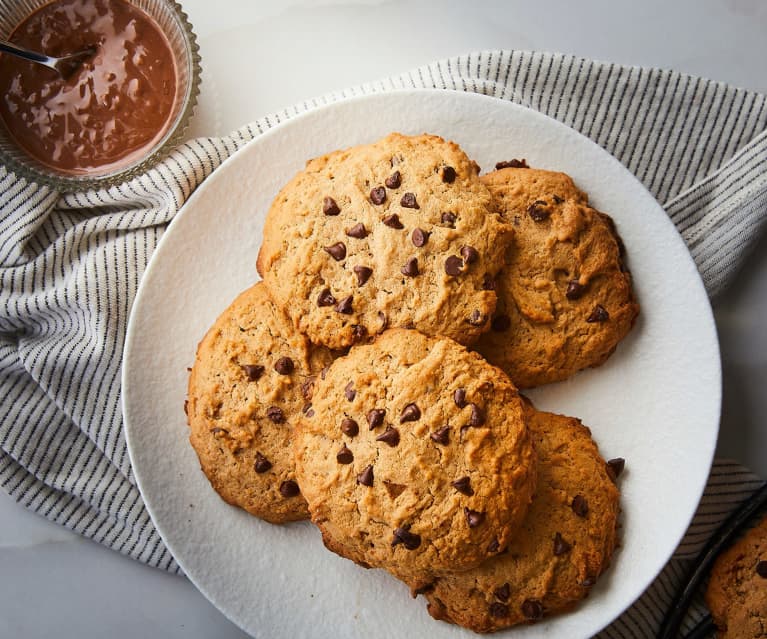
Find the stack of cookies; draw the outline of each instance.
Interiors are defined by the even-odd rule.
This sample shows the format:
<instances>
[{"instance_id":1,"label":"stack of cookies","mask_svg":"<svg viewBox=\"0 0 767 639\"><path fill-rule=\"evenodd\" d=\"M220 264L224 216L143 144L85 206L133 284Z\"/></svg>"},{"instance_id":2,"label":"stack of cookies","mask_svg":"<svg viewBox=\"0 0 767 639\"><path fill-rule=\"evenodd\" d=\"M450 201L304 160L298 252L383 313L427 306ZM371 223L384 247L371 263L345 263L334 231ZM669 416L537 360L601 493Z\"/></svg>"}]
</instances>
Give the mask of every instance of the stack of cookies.
<instances>
[{"instance_id":1,"label":"stack of cookies","mask_svg":"<svg viewBox=\"0 0 767 639\"><path fill-rule=\"evenodd\" d=\"M187 410L192 444L212 485L224 500L274 524L310 518L319 528L327 548L364 566L386 569L428 599L431 615L483 633L565 611L585 596L612 559L620 497L615 483L624 461L602 459L588 429L577 419L538 411L517 390L566 379L581 369L601 365L631 328L638 312L623 259L623 247L610 218L589 206L587 197L565 174L528 168L524 161L503 162L481 178L478 167L456 144L435 136L390 135L376 143L333 152L312 161L277 194L268 214L257 267L263 280L241 294L220 316L200 344L190 377Z\"/></svg>"}]
</instances>

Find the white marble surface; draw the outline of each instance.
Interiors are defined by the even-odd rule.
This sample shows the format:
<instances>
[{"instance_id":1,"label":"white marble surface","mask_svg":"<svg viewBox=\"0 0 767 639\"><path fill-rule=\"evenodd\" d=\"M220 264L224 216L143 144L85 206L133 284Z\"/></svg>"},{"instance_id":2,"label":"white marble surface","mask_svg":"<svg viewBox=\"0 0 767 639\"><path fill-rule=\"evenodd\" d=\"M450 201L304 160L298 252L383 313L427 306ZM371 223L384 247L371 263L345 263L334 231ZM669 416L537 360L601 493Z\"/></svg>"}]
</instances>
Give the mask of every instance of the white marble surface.
<instances>
[{"instance_id":1,"label":"white marble surface","mask_svg":"<svg viewBox=\"0 0 767 639\"><path fill-rule=\"evenodd\" d=\"M509 0L462 2L361 0L352 1L182 0L199 36L204 68L204 83L193 134L220 135L256 117L305 98L402 71L442 57L488 48L553 50L622 63L672 68L767 92L767 4L762 0L646 0L640 3L603 0L544 2ZM0 490L0 637L112 637L244 637L243 633L222 616L187 581L135 563L23 510ZM767 478L767 314L767 238L763 238L735 285L714 309L721 341L724 376L724 401L719 453L737 459ZM279 629L265 629L264 636L279 637Z\"/></svg>"}]
</instances>

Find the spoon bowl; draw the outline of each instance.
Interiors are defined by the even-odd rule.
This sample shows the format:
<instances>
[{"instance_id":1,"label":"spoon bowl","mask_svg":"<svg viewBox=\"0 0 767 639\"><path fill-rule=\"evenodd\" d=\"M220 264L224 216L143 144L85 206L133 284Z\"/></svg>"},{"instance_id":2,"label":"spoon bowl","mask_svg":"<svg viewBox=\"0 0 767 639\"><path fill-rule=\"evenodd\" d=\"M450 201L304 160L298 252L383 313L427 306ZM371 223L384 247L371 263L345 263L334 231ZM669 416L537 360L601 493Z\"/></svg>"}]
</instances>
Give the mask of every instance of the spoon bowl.
<instances>
[{"instance_id":1,"label":"spoon bowl","mask_svg":"<svg viewBox=\"0 0 767 639\"><path fill-rule=\"evenodd\" d=\"M81 51L63 56L57 57L50 56L23 48L4 40L0 40L0 51L7 53L32 62L40 64L54 70L64 79L70 77L80 66L85 60L93 56L97 50L96 46L89 47Z\"/></svg>"}]
</instances>

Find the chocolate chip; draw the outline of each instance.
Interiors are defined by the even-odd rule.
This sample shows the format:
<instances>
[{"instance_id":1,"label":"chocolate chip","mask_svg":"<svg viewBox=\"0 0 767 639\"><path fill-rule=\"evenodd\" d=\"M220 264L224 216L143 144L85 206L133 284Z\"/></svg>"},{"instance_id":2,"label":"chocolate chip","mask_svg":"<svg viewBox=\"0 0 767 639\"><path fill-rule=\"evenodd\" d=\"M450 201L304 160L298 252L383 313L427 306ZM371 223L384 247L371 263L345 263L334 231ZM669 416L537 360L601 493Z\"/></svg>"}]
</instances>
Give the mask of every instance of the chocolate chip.
<instances>
[{"instance_id":1,"label":"chocolate chip","mask_svg":"<svg viewBox=\"0 0 767 639\"><path fill-rule=\"evenodd\" d=\"M344 443L341 449L337 453L336 458L338 463L347 465L353 463L354 457L352 452Z\"/></svg>"},{"instance_id":2,"label":"chocolate chip","mask_svg":"<svg viewBox=\"0 0 767 639\"><path fill-rule=\"evenodd\" d=\"M359 430L358 423L354 420L350 418L344 418L341 423L341 429L343 433L350 437L354 437L358 434Z\"/></svg>"},{"instance_id":3,"label":"chocolate chip","mask_svg":"<svg viewBox=\"0 0 767 639\"><path fill-rule=\"evenodd\" d=\"M384 186L380 186L372 189L370 193L370 199L374 205L379 205L383 204L386 199L386 191Z\"/></svg>"},{"instance_id":4,"label":"chocolate chip","mask_svg":"<svg viewBox=\"0 0 767 639\"><path fill-rule=\"evenodd\" d=\"M353 325L352 330L353 340L356 342L360 341L367 336L367 330L365 326L359 325Z\"/></svg>"},{"instance_id":5,"label":"chocolate chip","mask_svg":"<svg viewBox=\"0 0 767 639\"><path fill-rule=\"evenodd\" d=\"M477 527L483 523L485 518L485 513L469 509L468 507L464 507L464 513L466 517L469 528L473 528Z\"/></svg>"},{"instance_id":6,"label":"chocolate chip","mask_svg":"<svg viewBox=\"0 0 767 639\"><path fill-rule=\"evenodd\" d=\"M419 228L415 228L411 235L411 240L414 246L419 248L424 246L428 241L430 233L423 230Z\"/></svg>"},{"instance_id":7,"label":"chocolate chip","mask_svg":"<svg viewBox=\"0 0 767 639\"><path fill-rule=\"evenodd\" d=\"M479 427L485 424L486 418L484 411L474 403L470 404L471 410L471 414L469 424L469 426L474 427Z\"/></svg>"},{"instance_id":8,"label":"chocolate chip","mask_svg":"<svg viewBox=\"0 0 767 639\"><path fill-rule=\"evenodd\" d=\"M614 458L606 462L606 470L611 480L615 482L622 473L625 467L625 458Z\"/></svg>"},{"instance_id":9,"label":"chocolate chip","mask_svg":"<svg viewBox=\"0 0 767 639\"><path fill-rule=\"evenodd\" d=\"M255 472L260 474L266 472L272 468L272 464L264 455L257 451L255 460L254 467Z\"/></svg>"},{"instance_id":10,"label":"chocolate chip","mask_svg":"<svg viewBox=\"0 0 767 639\"><path fill-rule=\"evenodd\" d=\"M406 405L402 411L400 417L400 423L402 423L419 420L421 416L421 412L418 406L414 403L409 403L411 404Z\"/></svg>"},{"instance_id":11,"label":"chocolate chip","mask_svg":"<svg viewBox=\"0 0 767 639\"><path fill-rule=\"evenodd\" d=\"M377 437L376 436L376 441L381 441L386 443L391 447L396 447L399 443L400 439L400 435L398 430L388 425L385 432Z\"/></svg>"},{"instance_id":12,"label":"chocolate chip","mask_svg":"<svg viewBox=\"0 0 767 639\"><path fill-rule=\"evenodd\" d=\"M464 264L462 259L456 256L449 256L445 262L445 271L448 275L455 276L460 275L462 271Z\"/></svg>"},{"instance_id":13,"label":"chocolate chip","mask_svg":"<svg viewBox=\"0 0 767 639\"><path fill-rule=\"evenodd\" d=\"M311 399L313 392L314 384L316 380L316 376L313 375L308 377L301 383L300 390L303 398L307 401Z\"/></svg>"},{"instance_id":14,"label":"chocolate chip","mask_svg":"<svg viewBox=\"0 0 767 639\"><path fill-rule=\"evenodd\" d=\"M479 386L479 391L482 393L486 393L492 391L494 388L494 383L490 381L483 381Z\"/></svg>"},{"instance_id":15,"label":"chocolate chip","mask_svg":"<svg viewBox=\"0 0 767 639\"><path fill-rule=\"evenodd\" d=\"M414 597L418 595L425 594L434 590L435 586L435 582L431 582L417 587L412 591Z\"/></svg>"},{"instance_id":16,"label":"chocolate chip","mask_svg":"<svg viewBox=\"0 0 767 639\"><path fill-rule=\"evenodd\" d=\"M580 284L579 280L572 280L568 282L568 283L565 295L570 300L576 300L582 297L585 292L586 288L585 286Z\"/></svg>"},{"instance_id":17,"label":"chocolate chip","mask_svg":"<svg viewBox=\"0 0 767 639\"><path fill-rule=\"evenodd\" d=\"M374 479L373 465L368 465L362 472L357 475L356 479L356 483L369 487L373 486Z\"/></svg>"},{"instance_id":18,"label":"chocolate chip","mask_svg":"<svg viewBox=\"0 0 767 639\"><path fill-rule=\"evenodd\" d=\"M417 258L413 257L408 260L405 265L401 267L401 273L406 276L411 277L416 277L419 273L418 262Z\"/></svg>"},{"instance_id":19,"label":"chocolate chip","mask_svg":"<svg viewBox=\"0 0 767 639\"><path fill-rule=\"evenodd\" d=\"M335 200L331 197L325 197L323 201L323 213L328 216L336 216L340 214L340 209Z\"/></svg>"},{"instance_id":20,"label":"chocolate chip","mask_svg":"<svg viewBox=\"0 0 767 639\"><path fill-rule=\"evenodd\" d=\"M442 445L449 445L449 437L450 429L449 425L437 430L437 431L430 433L430 438L435 442Z\"/></svg>"},{"instance_id":21,"label":"chocolate chip","mask_svg":"<svg viewBox=\"0 0 767 639\"><path fill-rule=\"evenodd\" d=\"M358 223L353 226L345 230L345 234L350 237L358 239L362 239L366 237L368 233L363 223Z\"/></svg>"},{"instance_id":22,"label":"chocolate chip","mask_svg":"<svg viewBox=\"0 0 767 639\"><path fill-rule=\"evenodd\" d=\"M606 322L609 318L609 314L607 310L601 305L597 304L589 316L586 321L590 323L601 323Z\"/></svg>"},{"instance_id":23,"label":"chocolate chip","mask_svg":"<svg viewBox=\"0 0 767 639\"><path fill-rule=\"evenodd\" d=\"M510 584L507 582L501 586L495 589L493 593L496 598L504 602L508 602L510 595Z\"/></svg>"},{"instance_id":24,"label":"chocolate chip","mask_svg":"<svg viewBox=\"0 0 767 639\"><path fill-rule=\"evenodd\" d=\"M501 603L497 602L493 602L489 608L489 612L490 616L497 618L504 618L509 616L510 612L508 605Z\"/></svg>"},{"instance_id":25,"label":"chocolate chip","mask_svg":"<svg viewBox=\"0 0 767 639\"><path fill-rule=\"evenodd\" d=\"M471 487L470 482L470 476L465 476L451 482L451 486L452 486L459 492L465 495L470 496L474 495L474 491Z\"/></svg>"},{"instance_id":26,"label":"chocolate chip","mask_svg":"<svg viewBox=\"0 0 767 639\"><path fill-rule=\"evenodd\" d=\"M386 411L385 409L371 409L367 415L367 420L369 425L369 429L372 430L377 427L382 425L385 417Z\"/></svg>"},{"instance_id":27,"label":"chocolate chip","mask_svg":"<svg viewBox=\"0 0 767 639\"><path fill-rule=\"evenodd\" d=\"M355 399L356 395L356 391L354 388L354 384L352 380L344 387L344 394L347 400L351 402Z\"/></svg>"},{"instance_id":28,"label":"chocolate chip","mask_svg":"<svg viewBox=\"0 0 767 639\"><path fill-rule=\"evenodd\" d=\"M353 310L352 304L353 300L353 296L348 296L342 300L335 306L335 310L340 313L345 314L352 314Z\"/></svg>"},{"instance_id":29,"label":"chocolate chip","mask_svg":"<svg viewBox=\"0 0 767 639\"><path fill-rule=\"evenodd\" d=\"M485 324L487 320L487 316L478 310L474 310L471 315L468 319L469 324L476 326L481 326Z\"/></svg>"},{"instance_id":30,"label":"chocolate chip","mask_svg":"<svg viewBox=\"0 0 767 639\"><path fill-rule=\"evenodd\" d=\"M242 368L249 381L255 381L259 379L263 374L265 370L265 367L260 365L244 365L240 368Z\"/></svg>"},{"instance_id":31,"label":"chocolate chip","mask_svg":"<svg viewBox=\"0 0 767 639\"><path fill-rule=\"evenodd\" d=\"M369 279L373 272L371 268L362 265L358 265L353 267L353 272L357 275L358 286L364 285Z\"/></svg>"},{"instance_id":32,"label":"chocolate chip","mask_svg":"<svg viewBox=\"0 0 767 639\"><path fill-rule=\"evenodd\" d=\"M394 530L391 545L393 547L399 544L403 544L406 549L411 550L417 549L421 543L421 536L410 532L408 528L403 527L399 527Z\"/></svg>"},{"instance_id":33,"label":"chocolate chip","mask_svg":"<svg viewBox=\"0 0 767 639\"><path fill-rule=\"evenodd\" d=\"M288 357L280 357L276 362L274 366L275 371L283 375L288 375L293 372L294 368L294 363L292 359Z\"/></svg>"},{"instance_id":34,"label":"chocolate chip","mask_svg":"<svg viewBox=\"0 0 767 639\"><path fill-rule=\"evenodd\" d=\"M275 406L270 406L266 412L268 418L274 423L282 423L286 420L283 412L279 407Z\"/></svg>"},{"instance_id":35,"label":"chocolate chip","mask_svg":"<svg viewBox=\"0 0 767 639\"><path fill-rule=\"evenodd\" d=\"M526 163L526 159L519 160L517 159L513 159L508 161L503 161L496 163L495 167L497 171L498 170L506 168L529 168L528 164Z\"/></svg>"},{"instance_id":36,"label":"chocolate chip","mask_svg":"<svg viewBox=\"0 0 767 639\"><path fill-rule=\"evenodd\" d=\"M553 551L555 556L559 556L571 551L572 545L564 540L559 532L556 532L554 540Z\"/></svg>"},{"instance_id":37,"label":"chocolate chip","mask_svg":"<svg viewBox=\"0 0 767 639\"><path fill-rule=\"evenodd\" d=\"M326 376L327 373L330 367L330 365L328 365L323 368L320 373L320 376L322 380L325 380Z\"/></svg>"},{"instance_id":38,"label":"chocolate chip","mask_svg":"<svg viewBox=\"0 0 767 639\"><path fill-rule=\"evenodd\" d=\"M483 278L482 289L485 290L495 290L496 286L495 278L489 274L485 274Z\"/></svg>"},{"instance_id":39,"label":"chocolate chip","mask_svg":"<svg viewBox=\"0 0 767 639\"><path fill-rule=\"evenodd\" d=\"M510 327L511 323L510 317L504 314L500 314L494 318L491 325L493 330L497 332L503 332L507 331Z\"/></svg>"},{"instance_id":40,"label":"chocolate chip","mask_svg":"<svg viewBox=\"0 0 767 639\"><path fill-rule=\"evenodd\" d=\"M543 608L542 604L538 601L533 599L526 599L523 603L521 608L523 613L526 618L531 619L538 619L542 617L543 613Z\"/></svg>"},{"instance_id":41,"label":"chocolate chip","mask_svg":"<svg viewBox=\"0 0 767 639\"><path fill-rule=\"evenodd\" d=\"M487 552L490 553L497 553L499 549L500 548L499 543L497 538L494 538L490 543L487 548Z\"/></svg>"},{"instance_id":42,"label":"chocolate chip","mask_svg":"<svg viewBox=\"0 0 767 639\"><path fill-rule=\"evenodd\" d=\"M400 202L401 206L405 208L418 209L420 208L417 202L415 194L408 192L402 195Z\"/></svg>"},{"instance_id":43,"label":"chocolate chip","mask_svg":"<svg viewBox=\"0 0 767 639\"><path fill-rule=\"evenodd\" d=\"M450 228L454 228L455 223L457 219L456 213L448 212L443 212L441 215L441 222Z\"/></svg>"},{"instance_id":44,"label":"chocolate chip","mask_svg":"<svg viewBox=\"0 0 767 639\"><path fill-rule=\"evenodd\" d=\"M528 207L527 211L531 218L536 222L544 221L550 217L550 211L546 208L542 208L547 206L546 202L542 200L537 200Z\"/></svg>"},{"instance_id":45,"label":"chocolate chip","mask_svg":"<svg viewBox=\"0 0 767 639\"><path fill-rule=\"evenodd\" d=\"M391 482L387 480L383 480L384 486L390 498L394 500L398 497L407 489L407 485L398 484Z\"/></svg>"},{"instance_id":46,"label":"chocolate chip","mask_svg":"<svg viewBox=\"0 0 767 639\"><path fill-rule=\"evenodd\" d=\"M460 253L466 265L476 262L479 258L479 253L474 247L470 246L464 246L460 249Z\"/></svg>"},{"instance_id":47,"label":"chocolate chip","mask_svg":"<svg viewBox=\"0 0 767 639\"><path fill-rule=\"evenodd\" d=\"M466 404L466 392L464 388L459 388L454 391L453 396L454 402L459 408L463 408Z\"/></svg>"},{"instance_id":48,"label":"chocolate chip","mask_svg":"<svg viewBox=\"0 0 767 639\"><path fill-rule=\"evenodd\" d=\"M399 219L398 214L390 214L382 219L383 224L391 228L400 230L404 228L404 226Z\"/></svg>"},{"instance_id":49,"label":"chocolate chip","mask_svg":"<svg viewBox=\"0 0 767 639\"><path fill-rule=\"evenodd\" d=\"M336 301L329 288L324 288L321 292L318 297L317 301L317 305L320 307L330 306L335 305Z\"/></svg>"},{"instance_id":50,"label":"chocolate chip","mask_svg":"<svg viewBox=\"0 0 767 639\"><path fill-rule=\"evenodd\" d=\"M306 415L310 417L314 415L314 412L312 408L312 404L308 402L307 401L302 408L302 412Z\"/></svg>"},{"instance_id":51,"label":"chocolate chip","mask_svg":"<svg viewBox=\"0 0 767 639\"><path fill-rule=\"evenodd\" d=\"M345 259L346 255L346 248L345 244L341 242L338 242L332 245L324 247L324 250L333 257L334 260L339 261Z\"/></svg>"},{"instance_id":52,"label":"chocolate chip","mask_svg":"<svg viewBox=\"0 0 767 639\"><path fill-rule=\"evenodd\" d=\"M443 166L441 173L441 178L444 183L453 183L456 178L456 172L454 168L450 166Z\"/></svg>"},{"instance_id":53,"label":"chocolate chip","mask_svg":"<svg viewBox=\"0 0 767 639\"><path fill-rule=\"evenodd\" d=\"M229 435L229 431L225 429L218 427L214 427L214 428L210 430L210 433L214 435L223 434Z\"/></svg>"},{"instance_id":54,"label":"chocolate chip","mask_svg":"<svg viewBox=\"0 0 767 639\"><path fill-rule=\"evenodd\" d=\"M573 511L577 516L582 517L586 517L588 513L588 502L582 495L578 494L572 499L571 507Z\"/></svg>"},{"instance_id":55,"label":"chocolate chip","mask_svg":"<svg viewBox=\"0 0 767 639\"><path fill-rule=\"evenodd\" d=\"M301 493L298 484L294 481L290 480L286 480L280 484L279 491L284 498L289 498L297 496Z\"/></svg>"},{"instance_id":56,"label":"chocolate chip","mask_svg":"<svg viewBox=\"0 0 767 639\"><path fill-rule=\"evenodd\" d=\"M565 201L564 198L561 197L555 194L552 197L553 199L556 204L561 204Z\"/></svg>"},{"instance_id":57,"label":"chocolate chip","mask_svg":"<svg viewBox=\"0 0 767 639\"><path fill-rule=\"evenodd\" d=\"M767 578L767 561L761 559L756 565L755 569L758 575L763 578Z\"/></svg>"},{"instance_id":58,"label":"chocolate chip","mask_svg":"<svg viewBox=\"0 0 767 639\"><path fill-rule=\"evenodd\" d=\"M385 180L385 186L390 189L394 189L398 188L401 184L401 175L399 171L395 171L394 173Z\"/></svg>"},{"instance_id":59,"label":"chocolate chip","mask_svg":"<svg viewBox=\"0 0 767 639\"><path fill-rule=\"evenodd\" d=\"M378 315L379 320L381 323L381 328L379 329L379 333L383 332L388 326L388 318L384 312L380 311L379 310Z\"/></svg>"}]
</instances>

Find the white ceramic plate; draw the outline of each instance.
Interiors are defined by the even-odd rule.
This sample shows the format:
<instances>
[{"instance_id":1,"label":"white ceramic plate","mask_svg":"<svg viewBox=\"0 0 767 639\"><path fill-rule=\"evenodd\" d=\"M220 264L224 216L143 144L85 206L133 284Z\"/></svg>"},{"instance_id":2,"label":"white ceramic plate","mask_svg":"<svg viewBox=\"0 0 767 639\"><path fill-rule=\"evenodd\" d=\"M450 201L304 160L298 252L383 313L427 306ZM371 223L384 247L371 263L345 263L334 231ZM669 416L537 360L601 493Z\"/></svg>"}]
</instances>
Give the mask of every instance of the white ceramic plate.
<instances>
[{"instance_id":1,"label":"white ceramic plate","mask_svg":"<svg viewBox=\"0 0 767 639\"><path fill-rule=\"evenodd\" d=\"M611 568L577 611L539 624L506 631L512 637L589 637L609 623L639 596L672 554L692 517L707 478L718 432L721 380L718 347L710 306L692 259L669 218L637 180L601 148L570 129L535 112L480 95L442 91L411 91L368 96L341 102L300 115L263 134L232 157L199 188L167 230L144 277L131 316L124 359L123 396L128 445L138 485L161 536L190 579L229 618L255 636L354 638L472 636L469 632L429 618L423 600L412 600L404 586L381 571L365 571L325 550L316 529L307 522L282 527L269 525L225 504L211 489L190 446L183 410L188 374L199 339L235 296L256 280L255 262L267 208L280 187L311 158L336 148L373 141L390 131L435 133L456 141L486 170L504 158L525 157L532 166L567 171L590 196L594 206L612 214L624 239L641 309L640 321L607 364L531 394L539 408L581 417L591 428L605 458L625 456L628 468L622 478L623 538Z\"/></svg>"}]
</instances>

